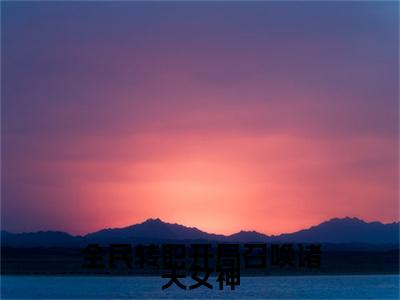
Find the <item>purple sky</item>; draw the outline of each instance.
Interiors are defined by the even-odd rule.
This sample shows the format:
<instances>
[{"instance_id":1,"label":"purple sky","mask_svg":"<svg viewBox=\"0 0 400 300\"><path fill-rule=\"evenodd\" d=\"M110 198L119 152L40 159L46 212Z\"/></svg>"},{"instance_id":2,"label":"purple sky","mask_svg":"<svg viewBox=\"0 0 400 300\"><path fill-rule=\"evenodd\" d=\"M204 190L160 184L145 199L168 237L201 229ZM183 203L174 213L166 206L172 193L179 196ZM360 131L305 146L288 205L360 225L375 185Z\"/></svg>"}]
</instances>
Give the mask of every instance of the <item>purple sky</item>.
<instances>
[{"instance_id":1,"label":"purple sky","mask_svg":"<svg viewBox=\"0 0 400 300\"><path fill-rule=\"evenodd\" d=\"M355 216L367 220L398 221L398 2L305 2L166 2L2 2L2 227L10 231L56 230L83 233L101 228L129 225L153 216L215 232L231 233L239 229L255 229L269 234L300 229L332 217Z\"/></svg>"}]
</instances>

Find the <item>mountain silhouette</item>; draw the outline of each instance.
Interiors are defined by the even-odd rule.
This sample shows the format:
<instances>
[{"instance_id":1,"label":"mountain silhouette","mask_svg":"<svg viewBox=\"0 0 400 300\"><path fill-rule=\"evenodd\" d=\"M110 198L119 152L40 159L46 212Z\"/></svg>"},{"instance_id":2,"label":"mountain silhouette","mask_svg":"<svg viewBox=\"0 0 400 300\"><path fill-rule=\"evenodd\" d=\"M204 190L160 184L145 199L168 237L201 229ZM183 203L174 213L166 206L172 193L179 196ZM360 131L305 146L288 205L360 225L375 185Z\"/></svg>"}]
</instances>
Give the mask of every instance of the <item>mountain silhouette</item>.
<instances>
[{"instance_id":1,"label":"mountain silhouette","mask_svg":"<svg viewBox=\"0 0 400 300\"><path fill-rule=\"evenodd\" d=\"M142 223L123 228L105 229L83 236L88 240L101 242L106 241L118 241L132 239L161 240L221 240L226 237L222 235L210 234L193 227L188 227L177 224L166 223L157 218L158 219L149 219Z\"/></svg>"},{"instance_id":2,"label":"mountain silhouette","mask_svg":"<svg viewBox=\"0 0 400 300\"><path fill-rule=\"evenodd\" d=\"M126 227L105 229L82 236L73 236L64 232L54 231L43 231L32 233L12 233L5 231L1 232L2 246L23 247L72 247L86 245L90 243L97 243L104 244L125 242L130 243L157 243L174 241L209 242L235 242L239 243L256 242L272 242L309 243L313 242L318 243L345 244L353 243L372 244L399 244L399 222L385 224L378 222L368 222L355 218L335 218L303 230L285 234L270 236L254 231L243 231L230 235L209 234L194 227L188 227L181 225L164 222L159 219L149 219L142 223Z\"/></svg>"},{"instance_id":3,"label":"mountain silhouette","mask_svg":"<svg viewBox=\"0 0 400 300\"><path fill-rule=\"evenodd\" d=\"M271 238L274 240L284 242L307 242L330 243L360 243L381 244L386 243L395 244L399 244L399 223L383 224L379 222L372 222L368 223L357 218L347 218L335 218L308 229L302 230L289 234L284 234Z\"/></svg>"},{"instance_id":4,"label":"mountain silhouette","mask_svg":"<svg viewBox=\"0 0 400 300\"><path fill-rule=\"evenodd\" d=\"M1 246L10 246L18 248L29 247L74 247L78 246L84 242L83 238L78 236L73 236L67 233L59 231L44 231L24 233L12 233L5 231L1 231Z\"/></svg>"}]
</instances>

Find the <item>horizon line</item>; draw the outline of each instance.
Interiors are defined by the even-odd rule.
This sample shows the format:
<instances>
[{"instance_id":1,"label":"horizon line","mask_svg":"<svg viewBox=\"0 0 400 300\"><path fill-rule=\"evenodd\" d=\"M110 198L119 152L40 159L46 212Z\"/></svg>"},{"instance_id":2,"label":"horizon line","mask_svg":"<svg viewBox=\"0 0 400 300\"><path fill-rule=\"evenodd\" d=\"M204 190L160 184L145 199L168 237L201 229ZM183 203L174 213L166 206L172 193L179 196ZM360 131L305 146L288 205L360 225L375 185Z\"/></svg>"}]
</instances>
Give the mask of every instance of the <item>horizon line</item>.
<instances>
[{"instance_id":1,"label":"horizon line","mask_svg":"<svg viewBox=\"0 0 400 300\"><path fill-rule=\"evenodd\" d=\"M381 221L367 221L363 219L356 217L352 217L346 216L344 217L333 217L314 225L312 225L306 228L299 229L295 231L289 232L284 232L277 234L269 234L261 232L254 230L246 230L242 229L239 231L229 234L222 234L207 231L203 230L198 227L177 223L173 223L169 221L165 221L158 217L151 217L147 218L143 221L137 223L124 226L120 227L111 227L103 228L90 232L83 234L72 234L66 231L60 230L47 230L27 231L15 232L3 229L1 229L0 233L5 232L13 234L25 234L47 232L51 232L64 233L69 235L73 237L81 237L104 230L122 229L133 226L143 224L149 221L159 221L165 224L182 226L187 228L196 229L207 234L223 236L227 237L243 232L251 232L261 234L270 237L274 237L286 234L291 234L296 233L300 231L307 230L320 225L327 222L335 220L346 220L346 219L362 221L364 223L368 224L375 223L379 223L383 225L398 224L400 223L400 220L396 221L390 222L385 223Z\"/></svg>"}]
</instances>

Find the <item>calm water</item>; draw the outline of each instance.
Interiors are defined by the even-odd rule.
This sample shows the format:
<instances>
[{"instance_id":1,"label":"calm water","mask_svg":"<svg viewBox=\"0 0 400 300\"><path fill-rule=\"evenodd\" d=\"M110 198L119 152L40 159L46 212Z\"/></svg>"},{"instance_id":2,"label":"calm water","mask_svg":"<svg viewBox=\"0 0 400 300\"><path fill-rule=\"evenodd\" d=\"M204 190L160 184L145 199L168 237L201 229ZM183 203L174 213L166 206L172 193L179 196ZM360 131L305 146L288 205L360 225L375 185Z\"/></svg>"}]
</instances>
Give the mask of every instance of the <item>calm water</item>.
<instances>
[{"instance_id":1,"label":"calm water","mask_svg":"<svg viewBox=\"0 0 400 300\"><path fill-rule=\"evenodd\" d=\"M161 287L165 280L158 277L100 277L24 276L1 276L1 298L45 298L49 299L62 298L120 299L135 298L187 298L192 299L199 298L203 299L210 298L269 299L283 298L290 299L305 299L309 298L316 299L399 299L399 275L366 275L364 276L308 276L256 277L242 277L240 286L234 291L227 290L219 292L218 285L214 284L214 290L209 290L204 287L188 291L179 290L176 285L162 292Z\"/></svg>"}]
</instances>

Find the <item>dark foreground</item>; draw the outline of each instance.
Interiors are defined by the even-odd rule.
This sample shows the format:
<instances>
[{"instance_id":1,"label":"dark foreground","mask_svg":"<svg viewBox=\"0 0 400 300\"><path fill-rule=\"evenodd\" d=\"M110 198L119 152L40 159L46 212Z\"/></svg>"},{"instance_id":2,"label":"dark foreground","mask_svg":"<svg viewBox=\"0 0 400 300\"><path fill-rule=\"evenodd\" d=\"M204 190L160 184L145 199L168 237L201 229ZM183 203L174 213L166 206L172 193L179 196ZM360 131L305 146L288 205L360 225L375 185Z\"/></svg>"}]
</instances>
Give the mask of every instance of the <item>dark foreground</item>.
<instances>
[{"instance_id":1,"label":"dark foreground","mask_svg":"<svg viewBox=\"0 0 400 300\"><path fill-rule=\"evenodd\" d=\"M147 299L159 299L163 298L176 299L208 299L212 298L227 299L354 299L399 299L399 275L356 275L348 276L344 275L338 276L329 275L325 276L280 276L242 277L240 286L233 290L225 289L220 292L214 283L213 289L202 287L192 290L181 290L175 286L165 290L160 289L165 280L159 277L95 276L2 276L2 286L1 295L3 299L79 299L130 299L134 298ZM215 278L210 278L210 282L215 282Z\"/></svg>"},{"instance_id":2,"label":"dark foreground","mask_svg":"<svg viewBox=\"0 0 400 300\"><path fill-rule=\"evenodd\" d=\"M123 263L118 265L115 269L106 268L102 269L89 269L83 268L84 258L79 248L11 248L7 247L2 249L1 258L1 275L87 275L105 274L116 275L160 275L162 270L150 267L140 268L134 265L132 269L128 269ZM245 269L241 270L242 275L323 275L362 274L399 274L399 249L395 249L355 250L346 250L334 249L321 251L320 262L320 267L316 268L312 268L293 266L271 266L267 264L266 268L247 270Z\"/></svg>"}]
</instances>

